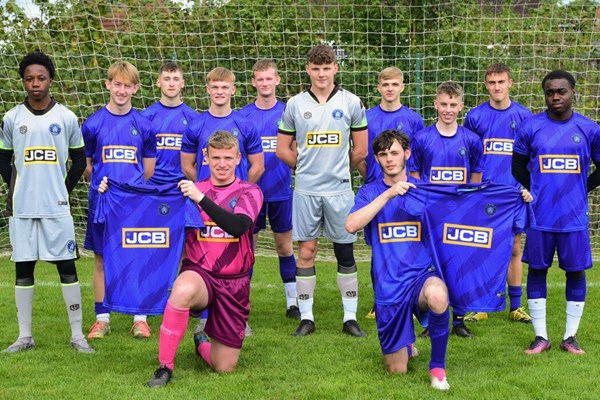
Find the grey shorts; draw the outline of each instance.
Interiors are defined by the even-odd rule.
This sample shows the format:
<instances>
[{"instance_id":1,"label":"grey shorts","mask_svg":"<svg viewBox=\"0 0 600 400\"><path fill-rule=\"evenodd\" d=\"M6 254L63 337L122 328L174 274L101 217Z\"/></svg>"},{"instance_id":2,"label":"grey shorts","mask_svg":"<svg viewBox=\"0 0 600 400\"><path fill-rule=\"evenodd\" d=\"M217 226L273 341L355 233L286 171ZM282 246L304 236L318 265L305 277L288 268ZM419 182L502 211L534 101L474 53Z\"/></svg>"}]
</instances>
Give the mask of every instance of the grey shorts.
<instances>
[{"instance_id":1,"label":"grey shorts","mask_svg":"<svg viewBox=\"0 0 600 400\"><path fill-rule=\"evenodd\" d=\"M356 242L356 234L348 233L345 228L345 222L349 212L354 203L354 193L350 191L342 194L324 196L310 195L294 192L293 197L292 222L292 228L293 240L302 241L307 241L317 239L321 234L321 226L325 236L333 242L343 244Z\"/></svg>"},{"instance_id":2,"label":"grey shorts","mask_svg":"<svg viewBox=\"0 0 600 400\"><path fill-rule=\"evenodd\" d=\"M41 260L46 261L58 261L69 260L78 258L78 252L75 237L73 219L71 215L55 218L27 218L9 217L9 230L10 240L13 251L11 259L14 262L20 262Z\"/></svg>"}]
</instances>

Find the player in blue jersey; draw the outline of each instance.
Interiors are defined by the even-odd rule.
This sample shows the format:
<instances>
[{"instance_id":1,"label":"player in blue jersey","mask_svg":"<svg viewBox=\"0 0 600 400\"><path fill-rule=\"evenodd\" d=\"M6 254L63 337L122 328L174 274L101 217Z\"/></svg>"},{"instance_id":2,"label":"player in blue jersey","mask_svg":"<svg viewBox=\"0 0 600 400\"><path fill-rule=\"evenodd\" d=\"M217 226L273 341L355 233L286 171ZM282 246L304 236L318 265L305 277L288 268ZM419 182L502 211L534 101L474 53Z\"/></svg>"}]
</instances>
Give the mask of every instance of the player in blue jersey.
<instances>
[{"instance_id":1,"label":"player in blue jersey","mask_svg":"<svg viewBox=\"0 0 600 400\"><path fill-rule=\"evenodd\" d=\"M513 83L510 68L503 63L489 65L485 74L485 86L489 93L489 100L468 112L464 123L464 127L476 133L483 141L484 153L484 160L483 181L490 181L515 186L520 186L511 173L512 150L517 128L532 115L531 111L510 98L509 91ZM511 258L508 268L508 276L507 280L510 305L509 320L527 323L531 322L531 318L521 305L522 285L521 236L516 234ZM487 313L481 312L470 312L465 317L465 321L477 321L487 319Z\"/></svg>"},{"instance_id":2,"label":"player in blue jersey","mask_svg":"<svg viewBox=\"0 0 600 400\"><path fill-rule=\"evenodd\" d=\"M483 167L483 150L481 141L477 135L465 128L458 125L457 118L463 107L463 89L457 82L448 81L441 83L438 87L434 104L439 118L436 123L416 133L411 139L411 157L408 162L407 168L411 176L424 181L439 184L460 184L481 182ZM461 310L453 309L453 333L461 337L472 337L473 333L464 323L464 314L469 310Z\"/></svg>"},{"instance_id":3,"label":"player in blue jersey","mask_svg":"<svg viewBox=\"0 0 600 400\"><path fill-rule=\"evenodd\" d=\"M379 338L386 368L391 373L407 373L411 346L415 340L413 314L421 320L429 314L429 334L431 342L430 376L432 388L447 391L450 387L446 379L445 359L449 333L448 291L433 264L423 240L422 223L415 217L400 209L401 196L415 186L415 179L406 175L406 160L410 158L409 140L408 136L396 130L385 130L372 143L373 154L383 173L383 179L378 179L361 187L358 193L353 207L346 221L346 229L352 233L364 228L365 237L369 237L373 252L372 269L371 273L375 297L375 307Z\"/></svg>"},{"instance_id":4,"label":"player in blue jersey","mask_svg":"<svg viewBox=\"0 0 600 400\"><path fill-rule=\"evenodd\" d=\"M296 262L293 251L292 238L292 220L291 215L292 209L291 168L276 157L277 129L286 104L276 99L276 88L280 81L276 63L272 60L263 59L257 61L253 67L252 85L257 89L257 97L256 101L244 107L238 112L250 120L255 121L257 129L261 136L264 155L265 170L269 173L263 175L257 183L263 192L264 202L255 227L254 246L258 243L258 232L266 228L266 220L268 216L279 260L280 275L283 282L286 300L286 317L300 319L300 314L297 304L296 279Z\"/></svg>"},{"instance_id":5,"label":"player in blue jersey","mask_svg":"<svg viewBox=\"0 0 600 400\"><path fill-rule=\"evenodd\" d=\"M177 183L185 177L182 171L180 153L182 138L188 123L199 116L198 112L184 103L182 99L182 91L185 85L182 67L174 62L170 61L163 64L160 68L156 84L161 93L160 100L143 110L141 114L153 122L156 133L157 149L156 163L154 173L148 182L157 185L168 183Z\"/></svg>"},{"instance_id":6,"label":"player in blue jersey","mask_svg":"<svg viewBox=\"0 0 600 400\"><path fill-rule=\"evenodd\" d=\"M259 180L264 171L264 159L260 135L257 131L254 122L248 120L231 108L231 98L236 91L235 76L229 69L218 67L208 73L206 79L206 89L210 99L210 105L207 111L201 113L199 117L189 124L184 134L181 149L181 163L182 169L187 178L195 182L208 178L210 174L205 156L208 139L213 133L219 130L225 130L230 132L238 138L242 159L236 171L236 175L240 178L255 183Z\"/></svg>"},{"instance_id":7,"label":"player in blue jersey","mask_svg":"<svg viewBox=\"0 0 600 400\"><path fill-rule=\"evenodd\" d=\"M15 301L19 331L18 339L1 353L13 353L35 349L36 345L32 336L32 316L35 285L34 272L37 261L42 260L56 264L71 330L70 346L81 353L93 353L82 332L82 319L81 294L75 262L79 255L75 238L75 230L70 210L69 195L78 182L85 168L85 155L81 131L75 114L50 96L50 88L55 75L55 68L51 58L38 50L26 55L19 64L19 73L27 96L24 101L8 111L0 122L0 174L9 188L6 208L9 219L9 234L12 250L11 260L15 262ZM67 170L67 162L70 157L71 165Z\"/></svg>"},{"instance_id":8,"label":"player in blue jersey","mask_svg":"<svg viewBox=\"0 0 600 400\"><path fill-rule=\"evenodd\" d=\"M541 82L547 110L535 115L524 123L518 131L515 141L512 163L512 170L515 177L525 188L530 188L535 200L533 206L535 221L527 232L523 261L528 263L527 290L528 304L535 334L535 338L525 353L535 355L551 348L546 323L547 273L557 252L559 267L566 272L566 328L560 348L574 354L584 354L577 341L576 336L586 300L586 270L592 267L591 249L589 235L588 200L587 193L600 185L600 128L598 124L573 110L572 105L575 95L575 78L565 70L554 70L546 75ZM588 176L590 161L594 162L596 170Z\"/></svg>"},{"instance_id":9,"label":"player in blue jersey","mask_svg":"<svg viewBox=\"0 0 600 400\"><path fill-rule=\"evenodd\" d=\"M410 137L416 132L424 128L424 123L420 115L401 103L400 95L404 90L403 72L396 67L389 67L384 69L379 73L377 89L381 96L380 104L366 111L366 115L368 123L368 142L372 143L379 134L387 129L396 129L406 134ZM382 178L381 168L377 163L371 147L369 144L367 157L357 168L367 183ZM367 314L367 318L376 318L373 309Z\"/></svg>"},{"instance_id":10,"label":"player in blue jersey","mask_svg":"<svg viewBox=\"0 0 600 400\"><path fill-rule=\"evenodd\" d=\"M131 98L139 90L139 72L130 62L120 61L111 65L108 70L108 77L105 84L109 94L108 104L90 116L83 124L82 131L84 137L87 165L85 175L91 181L88 201L88 220L84 248L94 251L94 271L93 276L96 319L88 334L88 338L102 338L110 332L110 310L103 304L105 292L104 282L103 247L104 224L94 222L96 204L98 197L98 187L104 176L122 182L142 183L153 175L156 157L156 138L151 122L132 107ZM145 315L135 315L132 333L136 338L145 338L150 336L150 330L147 324Z\"/></svg>"}]
</instances>

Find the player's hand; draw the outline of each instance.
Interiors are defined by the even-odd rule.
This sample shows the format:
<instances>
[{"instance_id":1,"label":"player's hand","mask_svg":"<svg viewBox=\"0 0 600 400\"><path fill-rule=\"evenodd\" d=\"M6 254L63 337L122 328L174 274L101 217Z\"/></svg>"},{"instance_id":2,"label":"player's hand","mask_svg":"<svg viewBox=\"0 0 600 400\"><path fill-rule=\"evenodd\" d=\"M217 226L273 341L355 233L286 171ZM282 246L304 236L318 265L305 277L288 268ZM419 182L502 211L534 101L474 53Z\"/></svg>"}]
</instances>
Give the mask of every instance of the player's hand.
<instances>
[{"instance_id":1,"label":"player's hand","mask_svg":"<svg viewBox=\"0 0 600 400\"><path fill-rule=\"evenodd\" d=\"M416 188L416 186L412 183L404 181L400 181L393 185L388 191L391 195L391 197L394 197L399 195L403 195L411 188Z\"/></svg>"},{"instance_id":2,"label":"player's hand","mask_svg":"<svg viewBox=\"0 0 600 400\"><path fill-rule=\"evenodd\" d=\"M101 181L99 185L98 190L99 193L103 193L107 191L108 189L108 181L106 176L104 176Z\"/></svg>"},{"instance_id":3,"label":"player's hand","mask_svg":"<svg viewBox=\"0 0 600 400\"><path fill-rule=\"evenodd\" d=\"M192 181L188 180L182 180L177 184L184 196L189 198L196 203L198 203L204 198L204 194L200 191Z\"/></svg>"},{"instance_id":4,"label":"player's hand","mask_svg":"<svg viewBox=\"0 0 600 400\"><path fill-rule=\"evenodd\" d=\"M521 196L524 202L529 203L533 201L533 197L530 192L526 189L522 189L521 192Z\"/></svg>"}]
</instances>

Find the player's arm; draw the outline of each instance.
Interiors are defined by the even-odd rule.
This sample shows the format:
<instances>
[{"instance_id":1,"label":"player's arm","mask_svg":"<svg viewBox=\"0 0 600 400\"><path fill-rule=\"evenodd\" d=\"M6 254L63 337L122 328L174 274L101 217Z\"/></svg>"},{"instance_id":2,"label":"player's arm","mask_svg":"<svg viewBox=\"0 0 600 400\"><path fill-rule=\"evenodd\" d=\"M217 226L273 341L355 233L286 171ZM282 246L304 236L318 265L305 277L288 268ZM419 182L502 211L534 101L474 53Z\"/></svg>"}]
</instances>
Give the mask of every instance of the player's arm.
<instances>
[{"instance_id":1,"label":"player's arm","mask_svg":"<svg viewBox=\"0 0 600 400\"><path fill-rule=\"evenodd\" d=\"M146 180L150 179L153 175L155 170L156 158L152 157L144 157L142 158L144 170L144 179Z\"/></svg>"},{"instance_id":2,"label":"player's arm","mask_svg":"<svg viewBox=\"0 0 600 400\"><path fill-rule=\"evenodd\" d=\"M83 146L79 148L69 149L69 155L71 159L71 166L68 171L65 181L66 186L68 193L71 193L73 189L74 189L85 170L87 170L87 160L85 154L85 150Z\"/></svg>"},{"instance_id":3,"label":"player's arm","mask_svg":"<svg viewBox=\"0 0 600 400\"><path fill-rule=\"evenodd\" d=\"M528 156L513 151L512 160L511 170L512 174L517 181L525 188L529 191L531 188L531 178L530 173L527 167L529 160Z\"/></svg>"},{"instance_id":4,"label":"player's arm","mask_svg":"<svg viewBox=\"0 0 600 400\"><path fill-rule=\"evenodd\" d=\"M365 160L368 152L368 132L367 127L363 129L354 131L351 131L352 147L350 154L350 163L351 167L358 167L361 162ZM365 166L365 175L366 173L366 164Z\"/></svg>"},{"instance_id":5,"label":"player's arm","mask_svg":"<svg viewBox=\"0 0 600 400\"><path fill-rule=\"evenodd\" d=\"M348 215L345 225L346 230L351 233L354 233L364 228L387 203L390 200L399 195L403 195L411 188L415 188L415 185L409 182L402 181L396 183L368 204L356 211Z\"/></svg>"},{"instance_id":6,"label":"player's arm","mask_svg":"<svg viewBox=\"0 0 600 400\"><path fill-rule=\"evenodd\" d=\"M13 154L13 150L4 149L0 149L0 174L7 185L10 185L12 174L12 167L11 163Z\"/></svg>"},{"instance_id":7,"label":"player's arm","mask_svg":"<svg viewBox=\"0 0 600 400\"><path fill-rule=\"evenodd\" d=\"M86 166L84 172L84 176L86 179L91 181L91 177L93 168L92 158L90 157L86 157Z\"/></svg>"},{"instance_id":8,"label":"player's arm","mask_svg":"<svg viewBox=\"0 0 600 400\"><path fill-rule=\"evenodd\" d=\"M180 153L181 165L182 171L187 178L193 182L197 181L197 176L196 163L197 157L195 153L188 153L181 151Z\"/></svg>"},{"instance_id":9,"label":"player's arm","mask_svg":"<svg viewBox=\"0 0 600 400\"><path fill-rule=\"evenodd\" d=\"M470 175L470 182L473 183L481 183L482 181L482 172L472 172Z\"/></svg>"},{"instance_id":10,"label":"player's arm","mask_svg":"<svg viewBox=\"0 0 600 400\"><path fill-rule=\"evenodd\" d=\"M276 156L292 169L295 168L298 154L293 135L279 131L277 137Z\"/></svg>"},{"instance_id":11,"label":"player's arm","mask_svg":"<svg viewBox=\"0 0 600 400\"><path fill-rule=\"evenodd\" d=\"M367 170L367 168L366 161L364 160L360 162L356 167L360 174L363 178L366 178Z\"/></svg>"},{"instance_id":12,"label":"player's arm","mask_svg":"<svg viewBox=\"0 0 600 400\"><path fill-rule=\"evenodd\" d=\"M410 171L408 175L418 180L421 180L421 173L417 171Z\"/></svg>"},{"instance_id":13,"label":"player's arm","mask_svg":"<svg viewBox=\"0 0 600 400\"><path fill-rule=\"evenodd\" d=\"M596 187L600 186L600 161L594 161L595 169L588 177L587 180L587 188L588 192L593 191Z\"/></svg>"},{"instance_id":14,"label":"player's arm","mask_svg":"<svg viewBox=\"0 0 600 400\"><path fill-rule=\"evenodd\" d=\"M248 170L248 179L250 182L257 183L260 178L263 174L265 170L264 163L264 156L263 152L255 154L248 154L247 157L250 166Z\"/></svg>"}]
</instances>

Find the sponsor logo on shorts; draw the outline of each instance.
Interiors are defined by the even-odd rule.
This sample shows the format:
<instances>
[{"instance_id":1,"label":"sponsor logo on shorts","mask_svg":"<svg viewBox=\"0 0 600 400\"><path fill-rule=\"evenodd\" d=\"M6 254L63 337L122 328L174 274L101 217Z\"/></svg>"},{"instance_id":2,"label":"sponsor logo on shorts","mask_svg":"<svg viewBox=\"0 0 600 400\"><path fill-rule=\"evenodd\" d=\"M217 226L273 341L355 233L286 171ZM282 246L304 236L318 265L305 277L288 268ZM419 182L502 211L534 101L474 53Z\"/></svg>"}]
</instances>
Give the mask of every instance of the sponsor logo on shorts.
<instances>
[{"instance_id":1,"label":"sponsor logo on shorts","mask_svg":"<svg viewBox=\"0 0 600 400\"><path fill-rule=\"evenodd\" d=\"M484 154L488 154L505 155L512 156L514 140L506 139L496 139L490 138L492 139L484 139Z\"/></svg>"},{"instance_id":2,"label":"sponsor logo on shorts","mask_svg":"<svg viewBox=\"0 0 600 400\"><path fill-rule=\"evenodd\" d=\"M564 173L579 174L581 171L579 155L550 154L539 156L540 170L541 173Z\"/></svg>"},{"instance_id":3,"label":"sponsor logo on shorts","mask_svg":"<svg viewBox=\"0 0 600 400\"><path fill-rule=\"evenodd\" d=\"M170 231L169 228L122 228L122 248L169 248L170 243L169 236Z\"/></svg>"},{"instance_id":4,"label":"sponsor logo on shorts","mask_svg":"<svg viewBox=\"0 0 600 400\"><path fill-rule=\"evenodd\" d=\"M224 243L235 242L239 242L239 238L234 237L223 230L213 222L209 221L204 221L205 227L197 229L197 240L205 242L220 242Z\"/></svg>"},{"instance_id":5,"label":"sponsor logo on shorts","mask_svg":"<svg viewBox=\"0 0 600 400\"><path fill-rule=\"evenodd\" d=\"M137 154L137 147L133 146L108 145L102 147L102 159L103 163L117 162L118 163L138 163Z\"/></svg>"},{"instance_id":6,"label":"sponsor logo on shorts","mask_svg":"<svg viewBox=\"0 0 600 400\"><path fill-rule=\"evenodd\" d=\"M466 168L462 167L432 167L430 173L430 182L436 184L466 184Z\"/></svg>"},{"instance_id":7,"label":"sponsor logo on shorts","mask_svg":"<svg viewBox=\"0 0 600 400\"><path fill-rule=\"evenodd\" d=\"M52 123L49 128L49 133L50 131L51 135L56 136L60 134L62 130L59 124L56 123Z\"/></svg>"},{"instance_id":8,"label":"sponsor logo on shorts","mask_svg":"<svg viewBox=\"0 0 600 400\"><path fill-rule=\"evenodd\" d=\"M156 135L157 143L157 150L174 150L179 151L181 147L182 139L182 134L166 133L160 133Z\"/></svg>"},{"instance_id":9,"label":"sponsor logo on shorts","mask_svg":"<svg viewBox=\"0 0 600 400\"><path fill-rule=\"evenodd\" d=\"M342 142L341 137L341 132L337 131L329 131L325 132L308 132L306 139L306 147L340 147Z\"/></svg>"},{"instance_id":10,"label":"sponsor logo on shorts","mask_svg":"<svg viewBox=\"0 0 600 400\"><path fill-rule=\"evenodd\" d=\"M397 242L414 241L416 242L421 241L421 223L418 221L407 221L409 222L387 223L378 224L379 239L380 243L390 243Z\"/></svg>"},{"instance_id":11,"label":"sponsor logo on shorts","mask_svg":"<svg viewBox=\"0 0 600 400\"><path fill-rule=\"evenodd\" d=\"M492 228L445 223L444 226L443 239L443 243L464 246L487 248L491 248L492 244L493 230Z\"/></svg>"},{"instance_id":12,"label":"sponsor logo on shorts","mask_svg":"<svg viewBox=\"0 0 600 400\"><path fill-rule=\"evenodd\" d=\"M52 147L29 147L24 149L24 162L26 165L37 164L58 164L58 156L56 148Z\"/></svg>"},{"instance_id":13,"label":"sponsor logo on shorts","mask_svg":"<svg viewBox=\"0 0 600 400\"><path fill-rule=\"evenodd\" d=\"M275 136L265 136L261 138L261 142L262 146L264 152L274 152L276 151L277 143L277 137Z\"/></svg>"},{"instance_id":14,"label":"sponsor logo on shorts","mask_svg":"<svg viewBox=\"0 0 600 400\"><path fill-rule=\"evenodd\" d=\"M73 240L69 240L67 243L67 249L69 253L74 253L76 250L76 242Z\"/></svg>"}]
</instances>

